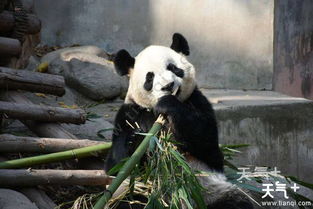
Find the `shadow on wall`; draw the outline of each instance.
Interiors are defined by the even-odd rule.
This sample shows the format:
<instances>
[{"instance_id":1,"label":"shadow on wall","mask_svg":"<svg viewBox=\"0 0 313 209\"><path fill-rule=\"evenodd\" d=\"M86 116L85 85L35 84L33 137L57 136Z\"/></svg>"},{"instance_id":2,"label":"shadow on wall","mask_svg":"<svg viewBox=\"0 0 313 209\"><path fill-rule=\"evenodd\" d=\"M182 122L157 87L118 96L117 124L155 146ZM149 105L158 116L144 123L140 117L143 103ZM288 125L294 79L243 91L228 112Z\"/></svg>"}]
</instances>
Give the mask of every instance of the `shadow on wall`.
<instances>
[{"instance_id":1,"label":"shadow on wall","mask_svg":"<svg viewBox=\"0 0 313 209\"><path fill-rule=\"evenodd\" d=\"M135 55L144 47L150 44L170 45L171 37L174 32L179 32L185 35L190 42L191 52L190 60L198 70L198 80L202 87L246 89L271 89L272 66L273 22L273 0L256 1L242 0L226 0L222 1L214 0L174 0L170 1L164 0L136 0L132 1L120 0L111 1L105 0L71 0L67 1L55 0L47 0L45 1L36 1L36 9L43 23L42 39L44 43L66 45L75 43L84 44L95 44L110 52L123 48L126 48ZM55 7L52 11L50 4Z\"/></svg>"},{"instance_id":2,"label":"shadow on wall","mask_svg":"<svg viewBox=\"0 0 313 209\"><path fill-rule=\"evenodd\" d=\"M86 45L91 44L99 46L109 52L113 52L122 48L128 48L131 52L136 53L142 49L144 45L147 45L150 35L152 24L149 17L149 1L143 0L136 0L132 1L122 0L116 0L112 1L106 0L45 0L45 1L35 1L35 9L37 13L42 21L42 40L43 44L54 45L61 45L65 46L75 44L79 44ZM51 7L53 4L53 10Z\"/></svg>"}]
</instances>

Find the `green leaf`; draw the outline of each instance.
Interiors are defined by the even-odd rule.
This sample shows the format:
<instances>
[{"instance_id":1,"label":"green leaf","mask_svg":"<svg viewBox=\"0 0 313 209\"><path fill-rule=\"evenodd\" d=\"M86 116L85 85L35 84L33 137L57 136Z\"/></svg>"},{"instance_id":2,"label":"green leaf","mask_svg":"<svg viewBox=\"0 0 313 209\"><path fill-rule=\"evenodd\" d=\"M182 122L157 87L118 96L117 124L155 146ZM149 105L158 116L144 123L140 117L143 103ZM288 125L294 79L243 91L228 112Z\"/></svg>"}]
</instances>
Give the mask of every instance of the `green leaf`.
<instances>
[{"instance_id":1,"label":"green leaf","mask_svg":"<svg viewBox=\"0 0 313 209\"><path fill-rule=\"evenodd\" d=\"M285 176L290 179L296 183L297 183L312 190L313 190L313 184L306 182L300 180L293 176Z\"/></svg>"},{"instance_id":2,"label":"green leaf","mask_svg":"<svg viewBox=\"0 0 313 209\"><path fill-rule=\"evenodd\" d=\"M135 132L135 134L145 136L150 136L154 134L148 133Z\"/></svg>"},{"instance_id":3,"label":"green leaf","mask_svg":"<svg viewBox=\"0 0 313 209\"><path fill-rule=\"evenodd\" d=\"M100 118L103 117L97 114L92 112L88 112L86 117L87 119L87 120Z\"/></svg>"},{"instance_id":4,"label":"green leaf","mask_svg":"<svg viewBox=\"0 0 313 209\"><path fill-rule=\"evenodd\" d=\"M120 171L120 170L124 165L129 158L129 157L122 160L108 171L107 172L108 175L113 175Z\"/></svg>"},{"instance_id":5,"label":"green leaf","mask_svg":"<svg viewBox=\"0 0 313 209\"><path fill-rule=\"evenodd\" d=\"M251 146L248 144L242 144L228 145L224 145L220 144L220 147L223 148L225 147L234 149L239 148L241 148Z\"/></svg>"},{"instance_id":6,"label":"green leaf","mask_svg":"<svg viewBox=\"0 0 313 209\"><path fill-rule=\"evenodd\" d=\"M101 138L105 139L105 136L101 134L105 132L115 130L112 128L108 128L106 129L102 129L97 132L97 136Z\"/></svg>"},{"instance_id":7,"label":"green leaf","mask_svg":"<svg viewBox=\"0 0 313 209\"><path fill-rule=\"evenodd\" d=\"M147 204L144 209L164 209L166 208L162 205L164 204L161 204L157 196L158 195L152 194L149 198L149 200Z\"/></svg>"},{"instance_id":8,"label":"green leaf","mask_svg":"<svg viewBox=\"0 0 313 209\"><path fill-rule=\"evenodd\" d=\"M232 169L236 171L239 171L237 167L229 161L225 159L224 160L224 166L227 166Z\"/></svg>"},{"instance_id":9,"label":"green leaf","mask_svg":"<svg viewBox=\"0 0 313 209\"><path fill-rule=\"evenodd\" d=\"M193 208L190 202L189 201L187 193L184 188L185 187L182 187L178 189L178 197L183 200L184 200L184 202L187 207L187 208L192 209L193 209Z\"/></svg>"},{"instance_id":10,"label":"green leaf","mask_svg":"<svg viewBox=\"0 0 313 209\"><path fill-rule=\"evenodd\" d=\"M264 192L262 191L263 190L253 185L248 184L239 182L236 180L231 180L233 181L229 181L234 184L235 184L240 187L245 189L249 190L262 194L264 194Z\"/></svg>"},{"instance_id":11,"label":"green leaf","mask_svg":"<svg viewBox=\"0 0 313 209\"><path fill-rule=\"evenodd\" d=\"M155 150L156 145L158 140L157 137L153 136L153 138L152 136L149 143L148 152L154 152Z\"/></svg>"}]
</instances>

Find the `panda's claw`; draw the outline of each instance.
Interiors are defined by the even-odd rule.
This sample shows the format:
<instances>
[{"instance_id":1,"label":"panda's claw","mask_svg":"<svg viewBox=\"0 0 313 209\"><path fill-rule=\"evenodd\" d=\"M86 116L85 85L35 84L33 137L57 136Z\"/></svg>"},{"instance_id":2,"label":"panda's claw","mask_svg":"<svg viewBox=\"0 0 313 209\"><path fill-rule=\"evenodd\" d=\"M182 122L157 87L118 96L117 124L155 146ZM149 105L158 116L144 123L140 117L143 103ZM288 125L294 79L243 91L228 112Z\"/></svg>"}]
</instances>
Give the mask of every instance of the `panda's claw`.
<instances>
[{"instance_id":1,"label":"panda's claw","mask_svg":"<svg viewBox=\"0 0 313 209\"><path fill-rule=\"evenodd\" d=\"M159 114L170 115L176 111L180 104L180 101L175 96L171 95L168 95L161 97L157 103L154 109L155 114Z\"/></svg>"}]
</instances>

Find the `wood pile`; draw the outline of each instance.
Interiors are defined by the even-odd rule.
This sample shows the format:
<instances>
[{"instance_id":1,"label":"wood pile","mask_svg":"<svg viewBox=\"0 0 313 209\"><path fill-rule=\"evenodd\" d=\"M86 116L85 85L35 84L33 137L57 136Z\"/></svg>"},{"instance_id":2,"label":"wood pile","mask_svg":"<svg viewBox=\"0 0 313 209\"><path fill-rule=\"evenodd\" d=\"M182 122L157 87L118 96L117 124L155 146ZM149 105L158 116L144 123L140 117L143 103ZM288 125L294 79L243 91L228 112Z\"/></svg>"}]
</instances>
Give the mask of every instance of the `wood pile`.
<instances>
[{"instance_id":1,"label":"wood pile","mask_svg":"<svg viewBox=\"0 0 313 209\"><path fill-rule=\"evenodd\" d=\"M86 122L86 114L84 110L48 106L44 105L33 104L28 98L23 95L23 91L61 96L65 94L65 82L63 77L61 76L15 69L3 66L8 66L7 61L23 54L24 47L23 46L24 37L28 34L36 34L40 32L41 26L40 20L34 15L23 10L20 5L10 4L11 0L6 0L8 7L2 8L0 2L0 122L0 162L0 188L9 188L20 192L27 196L27 198L36 203L38 209L51 209L56 206L50 198L39 187L50 185L56 186L65 185L99 185L104 186L110 183L111 179L106 174L103 170L103 164L101 160L93 158L90 161L90 156L94 156L99 153L103 154L110 146L110 144L102 142L85 139L78 139L76 136L64 129L61 123L82 124ZM2 120L8 119L19 120L23 124L38 137L18 136L10 134L3 134ZM47 165L37 167L34 170L31 166L36 164L33 158L47 159L51 156L57 156L63 153L67 153L65 157L57 157L52 160L44 161ZM49 162L57 162L66 159L74 159L65 161L64 167L56 169L51 169ZM14 166L6 166L15 160L32 161L25 164L18 164L18 167ZM32 157L17 159L21 154ZM97 146L101 147L92 152L86 152Z\"/></svg>"},{"instance_id":2,"label":"wood pile","mask_svg":"<svg viewBox=\"0 0 313 209\"><path fill-rule=\"evenodd\" d=\"M86 139L78 140L74 135L63 128L60 123L84 124L86 120L86 114L83 110L39 105L34 104L24 96L22 91L38 92L60 96L65 93L65 85L63 77L59 76L36 72L30 72L23 70L18 70L2 67L0 67L0 108L0 115L6 119L15 119L19 120L39 137L17 136L9 134L0 134L0 154L6 158L6 155L11 153L46 154L38 157L45 158L56 156L60 153L68 153L64 158L56 158L52 160L41 161L45 163L56 162L67 159L78 159L93 156L97 152L86 152L79 155L78 150L103 145L103 150L107 150L110 144ZM0 173L0 187L7 188L35 187L39 185L100 185L104 186L112 181L102 169L103 165L97 161L93 162L87 160L83 167L89 170L31 169L32 165L39 164L30 157L28 158L18 159L9 161L1 162ZM17 160L32 161L23 166L23 163L17 166L6 166L6 164ZM67 162L67 167L80 167L74 165L76 161ZM32 193L44 195L40 190L34 189ZM49 197L45 196L45 200Z\"/></svg>"}]
</instances>

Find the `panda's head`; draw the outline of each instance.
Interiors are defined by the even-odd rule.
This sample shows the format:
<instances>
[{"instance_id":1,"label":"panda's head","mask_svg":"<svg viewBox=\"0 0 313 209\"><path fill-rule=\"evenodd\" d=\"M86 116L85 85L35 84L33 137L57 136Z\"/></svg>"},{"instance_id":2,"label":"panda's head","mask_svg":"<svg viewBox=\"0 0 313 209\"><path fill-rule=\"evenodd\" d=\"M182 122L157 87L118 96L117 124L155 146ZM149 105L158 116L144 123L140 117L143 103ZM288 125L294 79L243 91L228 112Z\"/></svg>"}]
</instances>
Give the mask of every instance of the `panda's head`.
<instances>
[{"instance_id":1,"label":"panda's head","mask_svg":"<svg viewBox=\"0 0 313 209\"><path fill-rule=\"evenodd\" d=\"M171 94L175 94L180 101L186 100L191 94L195 88L196 85L195 80L195 71L193 65L184 57L189 55L189 47L187 41L181 34L175 33L173 36L173 40L171 47L157 46L153 45L146 48L142 51L134 58L125 50L121 50L115 55L114 63L116 70L120 75L129 75L130 80L129 82L129 86L125 101L127 103L135 103L146 108L153 108L160 97Z\"/></svg>"}]
</instances>

